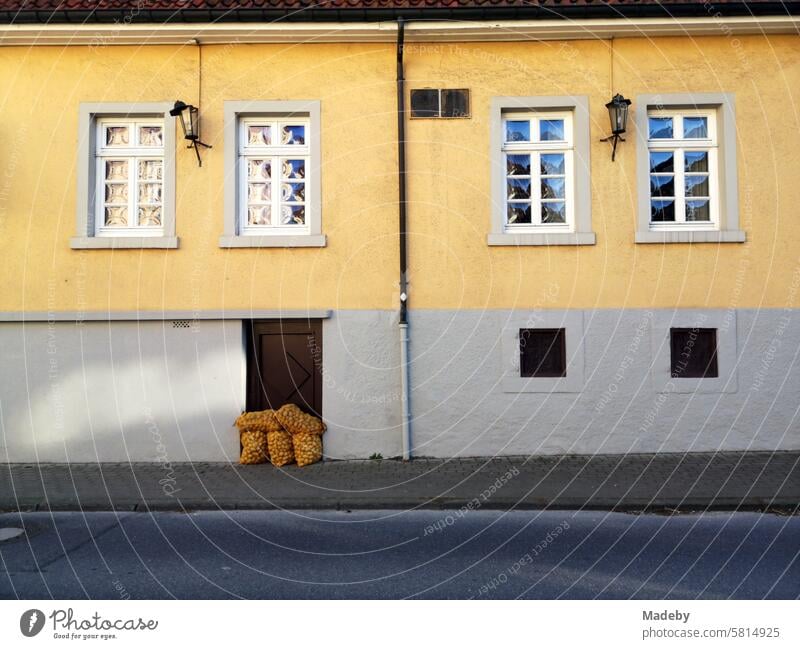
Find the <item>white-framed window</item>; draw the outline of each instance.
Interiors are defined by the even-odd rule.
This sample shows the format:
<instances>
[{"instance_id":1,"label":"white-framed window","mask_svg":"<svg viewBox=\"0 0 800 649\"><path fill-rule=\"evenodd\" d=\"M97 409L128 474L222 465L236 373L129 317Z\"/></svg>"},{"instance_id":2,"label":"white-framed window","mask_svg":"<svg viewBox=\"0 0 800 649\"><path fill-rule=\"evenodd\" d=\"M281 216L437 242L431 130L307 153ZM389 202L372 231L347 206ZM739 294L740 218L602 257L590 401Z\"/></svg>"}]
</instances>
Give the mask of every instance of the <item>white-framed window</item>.
<instances>
[{"instance_id":1,"label":"white-framed window","mask_svg":"<svg viewBox=\"0 0 800 649\"><path fill-rule=\"evenodd\" d=\"M650 226L651 230L668 229L717 229L719 222L719 183L716 111L708 109L676 110L662 110L648 110L648 144L650 192Z\"/></svg>"},{"instance_id":2,"label":"white-framed window","mask_svg":"<svg viewBox=\"0 0 800 649\"><path fill-rule=\"evenodd\" d=\"M164 152L164 119L122 119L109 117L96 119L95 154L97 187L95 197L95 236L163 236Z\"/></svg>"},{"instance_id":3,"label":"white-framed window","mask_svg":"<svg viewBox=\"0 0 800 649\"><path fill-rule=\"evenodd\" d=\"M489 246L591 245L596 243L591 220L589 100L587 96L532 96L528 97L492 97L490 111L491 209L491 229L486 240Z\"/></svg>"},{"instance_id":4,"label":"white-framed window","mask_svg":"<svg viewBox=\"0 0 800 649\"><path fill-rule=\"evenodd\" d=\"M747 236L739 228L735 96L731 93L686 93L680 94L638 95L635 102L637 191L638 195L635 241L639 243L727 243L744 242Z\"/></svg>"},{"instance_id":5,"label":"white-framed window","mask_svg":"<svg viewBox=\"0 0 800 649\"><path fill-rule=\"evenodd\" d=\"M247 235L290 234L309 233L306 209L311 184L311 167L309 163L311 127L308 118L277 119L266 117L246 117L239 120L239 153L238 166L241 233Z\"/></svg>"},{"instance_id":6,"label":"white-framed window","mask_svg":"<svg viewBox=\"0 0 800 649\"><path fill-rule=\"evenodd\" d=\"M175 204L175 120L168 115L173 102L111 103L85 103L80 104L79 115L76 211L76 235L69 241L72 249L149 248L177 248Z\"/></svg>"},{"instance_id":7,"label":"white-framed window","mask_svg":"<svg viewBox=\"0 0 800 649\"><path fill-rule=\"evenodd\" d=\"M225 161L226 165L224 233L220 240L220 247L320 247L325 245L325 236L321 233L320 166L320 101L225 101Z\"/></svg>"},{"instance_id":8,"label":"white-framed window","mask_svg":"<svg viewBox=\"0 0 800 649\"><path fill-rule=\"evenodd\" d=\"M502 114L503 141L502 150L505 169L505 228L507 232L568 232L574 230L574 146L572 113L565 111L509 111Z\"/></svg>"}]
</instances>

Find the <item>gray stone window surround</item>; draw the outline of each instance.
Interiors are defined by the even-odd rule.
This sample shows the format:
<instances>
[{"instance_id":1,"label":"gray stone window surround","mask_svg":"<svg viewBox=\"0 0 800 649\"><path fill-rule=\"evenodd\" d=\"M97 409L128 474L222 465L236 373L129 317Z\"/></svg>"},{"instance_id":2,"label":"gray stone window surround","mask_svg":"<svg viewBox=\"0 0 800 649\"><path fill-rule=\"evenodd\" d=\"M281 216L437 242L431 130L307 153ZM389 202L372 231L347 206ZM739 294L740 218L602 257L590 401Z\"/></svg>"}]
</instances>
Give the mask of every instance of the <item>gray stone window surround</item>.
<instances>
[{"instance_id":1,"label":"gray stone window surround","mask_svg":"<svg viewBox=\"0 0 800 649\"><path fill-rule=\"evenodd\" d=\"M534 96L530 97L492 97L490 109L490 129L491 197L492 201L491 229L486 242L491 246L595 245L597 235L592 231L591 218L590 154L590 129L589 100L587 96ZM575 177L574 182L574 212L575 216L574 231L567 233L511 233L505 231L505 168L502 151L503 139L502 112L520 110L563 110L573 112L574 168Z\"/></svg>"},{"instance_id":2,"label":"gray stone window surround","mask_svg":"<svg viewBox=\"0 0 800 649\"><path fill-rule=\"evenodd\" d=\"M643 94L637 96L635 106L638 208L635 243L740 243L746 240L745 232L739 229L738 183L736 153L735 93L681 93L677 94ZM693 230L655 231L650 229L650 191L648 137L648 110L653 108L673 109L688 108L713 108L717 110L719 189L719 229Z\"/></svg>"},{"instance_id":3,"label":"gray stone window surround","mask_svg":"<svg viewBox=\"0 0 800 649\"><path fill-rule=\"evenodd\" d=\"M652 359L651 372L651 382L655 392L684 394L688 393L707 394L734 393L738 391L737 368L737 339L736 312L723 310L698 310L683 309L675 311L655 311L653 319L651 333ZM672 378L671 373L671 328L713 328L717 330L717 351L718 377L698 378Z\"/></svg>"},{"instance_id":4,"label":"gray stone window surround","mask_svg":"<svg viewBox=\"0 0 800 649\"><path fill-rule=\"evenodd\" d=\"M79 107L76 212L76 236L70 240L70 248L75 249L137 249L150 248L161 249L178 248L179 240L176 235L175 194L175 161L176 141L174 120L169 114L173 102L82 102ZM162 204L163 236L95 236L95 174L94 155L96 143L95 122L98 117L144 117L164 117L164 154Z\"/></svg>"},{"instance_id":5,"label":"gray stone window surround","mask_svg":"<svg viewBox=\"0 0 800 649\"><path fill-rule=\"evenodd\" d=\"M503 393L578 393L583 391L585 382L584 349L584 325L583 310L549 310L526 313L522 312L509 317L502 331L501 351L502 355L502 372L501 388ZM520 329L548 329L565 328L565 337L567 364L566 377L520 377Z\"/></svg>"},{"instance_id":6,"label":"gray stone window surround","mask_svg":"<svg viewBox=\"0 0 800 649\"><path fill-rule=\"evenodd\" d=\"M225 167L224 190L224 232L218 241L221 248L297 247L325 247L327 237L322 233L321 220L321 146L320 123L321 108L319 100L281 100L255 101L224 101L224 161ZM286 235L243 235L239 233L238 150L238 126L240 117L270 115L289 116L298 114L308 115L311 124L310 157L312 171L310 185L311 199L308 203L307 213L309 233Z\"/></svg>"}]
</instances>

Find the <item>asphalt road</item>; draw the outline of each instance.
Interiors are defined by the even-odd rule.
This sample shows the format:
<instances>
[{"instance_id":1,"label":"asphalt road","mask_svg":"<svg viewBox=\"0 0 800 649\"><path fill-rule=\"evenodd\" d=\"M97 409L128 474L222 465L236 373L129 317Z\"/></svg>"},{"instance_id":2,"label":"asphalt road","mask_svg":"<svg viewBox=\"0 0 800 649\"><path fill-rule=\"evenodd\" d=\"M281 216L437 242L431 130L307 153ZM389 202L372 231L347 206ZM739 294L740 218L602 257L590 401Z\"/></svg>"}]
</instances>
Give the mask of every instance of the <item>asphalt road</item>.
<instances>
[{"instance_id":1,"label":"asphalt road","mask_svg":"<svg viewBox=\"0 0 800 649\"><path fill-rule=\"evenodd\" d=\"M0 514L0 528L25 526L27 535L0 542L0 598L7 598L429 598L800 598L800 518L754 513L713 513L666 516L595 512L487 512L426 511L298 512L219 511L196 513L56 513Z\"/></svg>"}]
</instances>

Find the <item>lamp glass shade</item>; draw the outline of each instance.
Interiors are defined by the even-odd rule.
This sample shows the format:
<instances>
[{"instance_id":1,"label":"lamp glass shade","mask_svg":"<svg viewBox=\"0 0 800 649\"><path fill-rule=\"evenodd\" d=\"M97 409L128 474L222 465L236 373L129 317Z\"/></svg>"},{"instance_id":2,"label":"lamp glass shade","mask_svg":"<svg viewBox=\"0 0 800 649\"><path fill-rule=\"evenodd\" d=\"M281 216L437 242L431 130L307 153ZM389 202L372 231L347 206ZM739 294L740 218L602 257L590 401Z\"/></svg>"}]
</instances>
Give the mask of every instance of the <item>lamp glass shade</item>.
<instances>
[{"instance_id":1,"label":"lamp glass shade","mask_svg":"<svg viewBox=\"0 0 800 649\"><path fill-rule=\"evenodd\" d=\"M625 133L627 124L628 111L631 100L624 98L621 94L616 94L606 106L609 112L612 134L617 135Z\"/></svg>"},{"instance_id":2,"label":"lamp glass shade","mask_svg":"<svg viewBox=\"0 0 800 649\"><path fill-rule=\"evenodd\" d=\"M198 109L192 105L188 105L178 99L170 111L170 115L174 117L178 117L186 140L199 140L199 122Z\"/></svg>"},{"instance_id":3,"label":"lamp glass shade","mask_svg":"<svg viewBox=\"0 0 800 649\"><path fill-rule=\"evenodd\" d=\"M197 107L190 105L187 111L189 119L187 121L185 127L185 138L191 140L199 140L199 112Z\"/></svg>"}]
</instances>

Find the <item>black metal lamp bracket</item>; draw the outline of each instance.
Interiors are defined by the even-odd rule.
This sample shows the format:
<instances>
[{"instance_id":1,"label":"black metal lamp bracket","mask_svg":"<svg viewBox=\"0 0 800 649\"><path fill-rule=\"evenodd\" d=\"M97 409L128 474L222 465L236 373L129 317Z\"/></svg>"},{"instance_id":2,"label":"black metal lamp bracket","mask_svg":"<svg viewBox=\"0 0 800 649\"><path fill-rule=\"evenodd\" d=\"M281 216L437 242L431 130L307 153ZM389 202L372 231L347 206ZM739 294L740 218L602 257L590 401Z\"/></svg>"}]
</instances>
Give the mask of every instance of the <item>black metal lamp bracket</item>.
<instances>
[{"instance_id":1,"label":"black metal lamp bracket","mask_svg":"<svg viewBox=\"0 0 800 649\"><path fill-rule=\"evenodd\" d=\"M609 136L600 140L602 142L612 141L612 162L615 161L615 155L618 141L625 142L625 139L619 134L613 134Z\"/></svg>"},{"instance_id":2,"label":"black metal lamp bracket","mask_svg":"<svg viewBox=\"0 0 800 649\"><path fill-rule=\"evenodd\" d=\"M202 146L206 148L213 148L212 145L209 145L198 140L193 140L186 148L194 148L196 155L199 167L202 167L202 161L199 152L198 146Z\"/></svg>"}]
</instances>

